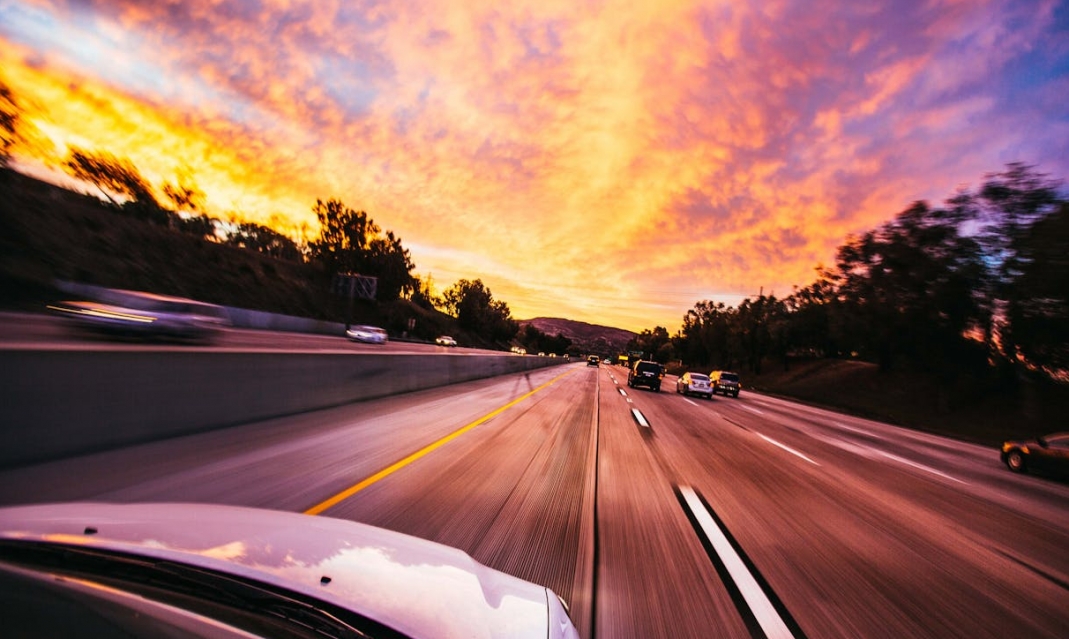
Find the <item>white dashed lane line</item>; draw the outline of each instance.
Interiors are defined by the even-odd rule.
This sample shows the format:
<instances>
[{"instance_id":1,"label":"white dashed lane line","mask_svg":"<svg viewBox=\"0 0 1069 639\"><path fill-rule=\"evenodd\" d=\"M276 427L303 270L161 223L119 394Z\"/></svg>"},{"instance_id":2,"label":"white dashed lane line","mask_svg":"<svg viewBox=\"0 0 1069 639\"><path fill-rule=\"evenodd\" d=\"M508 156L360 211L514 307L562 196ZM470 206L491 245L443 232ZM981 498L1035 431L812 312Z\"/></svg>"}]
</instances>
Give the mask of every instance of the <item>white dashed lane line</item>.
<instances>
[{"instance_id":1,"label":"white dashed lane line","mask_svg":"<svg viewBox=\"0 0 1069 639\"><path fill-rule=\"evenodd\" d=\"M814 465L820 466L821 465L800 452L760 433L755 433L760 437L766 441Z\"/></svg>"},{"instance_id":2,"label":"white dashed lane line","mask_svg":"<svg viewBox=\"0 0 1069 639\"><path fill-rule=\"evenodd\" d=\"M768 639L796 639L788 625L720 527L692 488L688 486L679 486L678 490L703 535L727 571L753 616Z\"/></svg>"}]
</instances>

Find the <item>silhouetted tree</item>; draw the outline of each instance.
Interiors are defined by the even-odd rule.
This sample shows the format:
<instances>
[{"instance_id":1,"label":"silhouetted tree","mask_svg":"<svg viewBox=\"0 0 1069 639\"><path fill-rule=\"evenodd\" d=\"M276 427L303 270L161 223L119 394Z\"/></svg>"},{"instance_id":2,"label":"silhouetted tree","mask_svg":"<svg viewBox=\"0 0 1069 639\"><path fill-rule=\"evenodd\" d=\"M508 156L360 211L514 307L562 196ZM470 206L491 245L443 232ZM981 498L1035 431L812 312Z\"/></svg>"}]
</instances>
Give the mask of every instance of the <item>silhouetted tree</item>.
<instances>
[{"instance_id":1,"label":"silhouetted tree","mask_svg":"<svg viewBox=\"0 0 1069 639\"><path fill-rule=\"evenodd\" d=\"M198 212L202 210L202 203L204 195L198 188L190 184L178 184L164 183L162 190L164 194L174 205L176 211L181 211Z\"/></svg>"},{"instance_id":2,"label":"silhouetted tree","mask_svg":"<svg viewBox=\"0 0 1069 639\"><path fill-rule=\"evenodd\" d=\"M1014 243L1018 273L1014 280L1015 303L1008 307L1007 323L1011 327L1017 349L1027 362L1051 372L1069 372L1069 203L1062 202L1057 211L1038 221Z\"/></svg>"},{"instance_id":3,"label":"silhouetted tree","mask_svg":"<svg viewBox=\"0 0 1069 639\"><path fill-rule=\"evenodd\" d=\"M674 349L666 327L657 326L653 330L645 329L628 342L627 350L643 351L645 356L659 362L664 363L675 358Z\"/></svg>"},{"instance_id":4,"label":"silhouetted tree","mask_svg":"<svg viewBox=\"0 0 1069 639\"><path fill-rule=\"evenodd\" d=\"M997 318L1008 318L1019 315L1017 306L1028 301L1020 295L1017 280L1022 274L1019 252L1023 241L1034 223L1056 210L1061 200L1058 193L1059 182L1023 163L1010 163L1004 171L987 175L979 194L961 208L975 215L981 227L978 239L985 250L987 263L993 265L993 283L990 288L994 298L995 328L998 334L998 343L1004 356L1011 364L1017 362L1017 340L1012 322L999 322Z\"/></svg>"},{"instance_id":5,"label":"silhouetted tree","mask_svg":"<svg viewBox=\"0 0 1069 639\"><path fill-rule=\"evenodd\" d=\"M150 202L158 207L149 185L140 174L134 165L127 159L120 159L106 152L94 153L77 148L72 148L68 158L64 163L64 168L73 176L96 186L106 199L117 207L121 205L113 198L112 194L124 196L134 201Z\"/></svg>"},{"instance_id":6,"label":"silhouetted tree","mask_svg":"<svg viewBox=\"0 0 1069 639\"><path fill-rule=\"evenodd\" d=\"M326 202L318 199L312 211L316 214L320 227L320 236L308 244L312 259L323 265L330 274L342 273L367 274L363 272L366 262L366 255L370 242L380 229L365 211L356 211L344 205L340 200L331 199Z\"/></svg>"},{"instance_id":7,"label":"silhouetted tree","mask_svg":"<svg viewBox=\"0 0 1069 639\"><path fill-rule=\"evenodd\" d=\"M311 258L321 264L331 274L348 273L378 277L377 299L384 301L396 299L414 289L417 280L411 275L414 268L409 251L404 248L399 238L389 231L383 236L380 229L365 211L354 211L338 200L332 199L325 202L317 200L314 209L320 225L320 237L309 244Z\"/></svg>"},{"instance_id":8,"label":"silhouetted tree","mask_svg":"<svg viewBox=\"0 0 1069 639\"><path fill-rule=\"evenodd\" d=\"M441 300L435 297L433 293L433 279L429 274L425 279L418 276L414 276L415 283L412 290L410 300L416 305L429 310L434 309L442 305Z\"/></svg>"},{"instance_id":9,"label":"silhouetted tree","mask_svg":"<svg viewBox=\"0 0 1069 639\"><path fill-rule=\"evenodd\" d=\"M226 234L225 243L234 246L258 252L275 258L298 262L301 261L301 253L293 240L267 227L256 223L247 222L238 224L235 229Z\"/></svg>"},{"instance_id":10,"label":"silhouetted tree","mask_svg":"<svg viewBox=\"0 0 1069 639\"><path fill-rule=\"evenodd\" d=\"M961 356L967 332L985 322L985 309L973 292L982 289L985 271L979 246L975 240L960 233L957 225L942 211L933 211L925 202L917 202L890 222L841 248L838 258L840 309L850 315L859 349L874 355L882 370L888 370L897 358L929 368L946 369Z\"/></svg>"},{"instance_id":11,"label":"silhouetted tree","mask_svg":"<svg viewBox=\"0 0 1069 639\"><path fill-rule=\"evenodd\" d=\"M378 277L377 298L383 301L394 300L412 292L417 284L417 280L412 275L412 271L415 267L411 260L410 252L402 246L400 238L396 237L392 231L387 231L385 236L373 238L368 246L365 271Z\"/></svg>"},{"instance_id":12,"label":"silhouetted tree","mask_svg":"<svg viewBox=\"0 0 1069 639\"><path fill-rule=\"evenodd\" d=\"M18 132L18 125L21 117L22 109L13 92L5 83L0 82L0 168L6 167L10 157L11 149L19 139Z\"/></svg>"},{"instance_id":13,"label":"silhouetted tree","mask_svg":"<svg viewBox=\"0 0 1069 639\"><path fill-rule=\"evenodd\" d=\"M532 324L527 324L519 333L516 340L530 353L543 352L547 353L566 354L573 341L559 333L555 336L550 336L540 330Z\"/></svg>"},{"instance_id":14,"label":"silhouetted tree","mask_svg":"<svg viewBox=\"0 0 1069 639\"><path fill-rule=\"evenodd\" d=\"M478 279L471 281L462 278L443 294L443 300L447 312L457 318L458 325L463 329L481 336L491 342L502 343L512 339L518 331L518 325L511 317L511 313L506 302L493 299L491 291Z\"/></svg>"}]
</instances>

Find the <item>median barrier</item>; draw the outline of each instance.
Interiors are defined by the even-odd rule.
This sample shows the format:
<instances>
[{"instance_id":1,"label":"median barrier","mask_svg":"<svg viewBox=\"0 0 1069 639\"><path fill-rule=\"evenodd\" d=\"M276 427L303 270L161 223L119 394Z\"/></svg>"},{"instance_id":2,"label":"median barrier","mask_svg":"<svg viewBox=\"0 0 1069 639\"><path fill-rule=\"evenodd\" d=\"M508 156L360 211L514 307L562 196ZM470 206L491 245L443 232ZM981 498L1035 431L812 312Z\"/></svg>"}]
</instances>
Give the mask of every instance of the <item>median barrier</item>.
<instances>
[{"instance_id":1,"label":"median barrier","mask_svg":"<svg viewBox=\"0 0 1069 639\"><path fill-rule=\"evenodd\" d=\"M0 468L81 454L308 411L433 387L512 373L563 363L558 359L509 355L456 355L186 351L0 350Z\"/></svg>"}]
</instances>

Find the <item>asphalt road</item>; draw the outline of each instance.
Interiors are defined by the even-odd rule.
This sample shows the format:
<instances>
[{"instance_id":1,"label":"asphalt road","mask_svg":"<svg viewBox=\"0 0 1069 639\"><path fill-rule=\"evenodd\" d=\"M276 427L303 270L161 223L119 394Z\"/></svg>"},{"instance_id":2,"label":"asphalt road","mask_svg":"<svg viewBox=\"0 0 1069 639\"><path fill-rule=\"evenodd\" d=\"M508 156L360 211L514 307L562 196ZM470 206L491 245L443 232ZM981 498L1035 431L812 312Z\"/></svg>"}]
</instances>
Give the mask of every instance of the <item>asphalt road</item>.
<instances>
[{"instance_id":1,"label":"asphalt road","mask_svg":"<svg viewBox=\"0 0 1069 639\"><path fill-rule=\"evenodd\" d=\"M702 400L677 396L670 376L660 393L626 388L625 368L579 364L462 384L8 471L0 473L0 504L80 499L191 501L261 506L357 520L457 546L487 565L551 587L567 600L583 637L1065 637L1069 622L1069 484L1051 479L1011 474L999 464L997 451L837 414L747 392L737 399Z\"/></svg>"}]
</instances>

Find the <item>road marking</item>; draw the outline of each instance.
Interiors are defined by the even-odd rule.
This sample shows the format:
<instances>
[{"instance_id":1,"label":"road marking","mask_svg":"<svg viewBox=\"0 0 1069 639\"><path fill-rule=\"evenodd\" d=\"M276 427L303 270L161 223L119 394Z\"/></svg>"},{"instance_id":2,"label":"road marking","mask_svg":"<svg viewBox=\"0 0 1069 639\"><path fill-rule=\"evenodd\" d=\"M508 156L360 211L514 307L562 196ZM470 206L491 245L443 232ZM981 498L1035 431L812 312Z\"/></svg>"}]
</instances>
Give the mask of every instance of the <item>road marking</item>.
<instances>
[{"instance_id":1,"label":"road marking","mask_svg":"<svg viewBox=\"0 0 1069 639\"><path fill-rule=\"evenodd\" d=\"M798 451L760 433L757 433L758 436L770 443L790 453L795 455L812 464L819 466L821 465Z\"/></svg>"},{"instance_id":2,"label":"road marking","mask_svg":"<svg viewBox=\"0 0 1069 639\"><path fill-rule=\"evenodd\" d=\"M767 638L772 639L794 639L794 636L766 594L694 491L688 486L680 486L679 490L692 515L698 523L707 540L719 557Z\"/></svg>"},{"instance_id":3,"label":"road marking","mask_svg":"<svg viewBox=\"0 0 1069 639\"><path fill-rule=\"evenodd\" d=\"M831 422L831 425L840 429L878 439L886 439L886 438L874 433L858 428L846 425L840 422Z\"/></svg>"},{"instance_id":4,"label":"road marking","mask_svg":"<svg viewBox=\"0 0 1069 639\"><path fill-rule=\"evenodd\" d=\"M694 406L698 406L698 404L688 398L684 398L684 401Z\"/></svg>"},{"instance_id":5,"label":"road marking","mask_svg":"<svg viewBox=\"0 0 1069 639\"><path fill-rule=\"evenodd\" d=\"M641 426L648 428L651 428L649 423L641 412L636 408L632 408L631 411L635 420Z\"/></svg>"},{"instance_id":6,"label":"road marking","mask_svg":"<svg viewBox=\"0 0 1069 639\"><path fill-rule=\"evenodd\" d=\"M934 474L943 478L963 484L968 484L966 482L932 468L884 451L872 449L875 452L887 458L926 472Z\"/></svg>"},{"instance_id":7,"label":"road marking","mask_svg":"<svg viewBox=\"0 0 1069 639\"><path fill-rule=\"evenodd\" d=\"M495 410L411 454L399 461L339 493L305 511L304 514L317 515L379 481L405 467L471 430L495 417L529 397L555 383L564 377L573 373L574 369L564 373Z\"/></svg>"},{"instance_id":8,"label":"road marking","mask_svg":"<svg viewBox=\"0 0 1069 639\"><path fill-rule=\"evenodd\" d=\"M627 392L622 388L619 388L617 389L620 394L625 397L627 396Z\"/></svg>"},{"instance_id":9,"label":"road marking","mask_svg":"<svg viewBox=\"0 0 1069 639\"><path fill-rule=\"evenodd\" d=\"M758 409L750 407L744 404L741 404L740 407L751 412L761 415L762 415L766 414L764 412Z\"/></svg>"}]
</instances>

